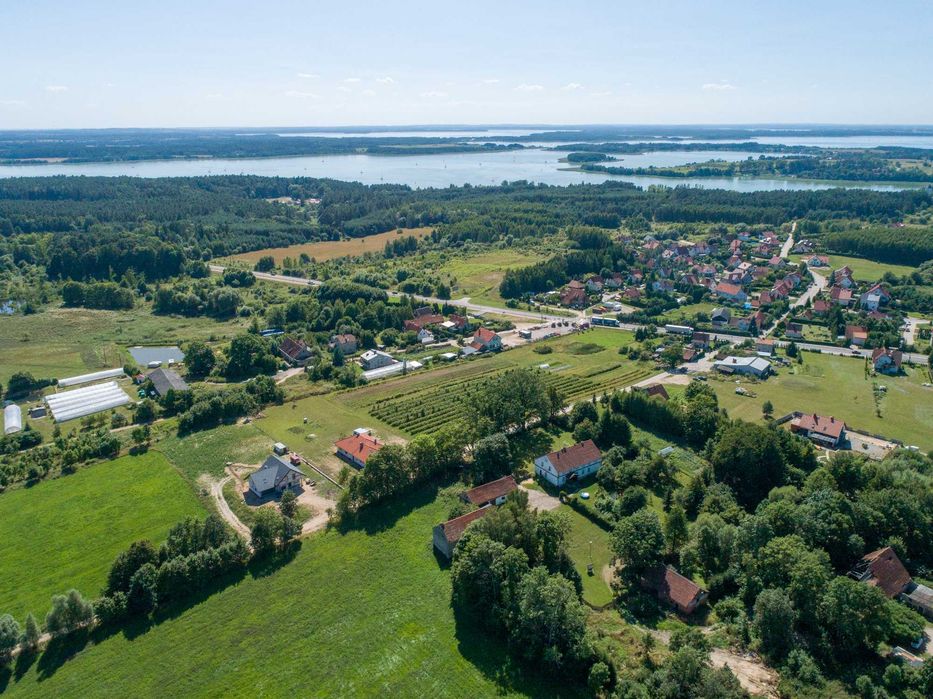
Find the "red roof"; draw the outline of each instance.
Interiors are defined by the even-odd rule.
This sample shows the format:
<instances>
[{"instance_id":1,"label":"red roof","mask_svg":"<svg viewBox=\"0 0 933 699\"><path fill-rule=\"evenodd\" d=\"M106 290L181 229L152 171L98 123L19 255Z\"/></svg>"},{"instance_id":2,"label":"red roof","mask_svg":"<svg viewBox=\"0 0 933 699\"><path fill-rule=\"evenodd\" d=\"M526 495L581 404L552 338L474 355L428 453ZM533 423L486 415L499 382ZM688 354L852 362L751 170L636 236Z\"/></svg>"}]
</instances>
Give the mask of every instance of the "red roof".
<instances>
[{"instance_id":1,"label":"red roof","mask_svg":"<svg viewBox=\"0 0 933 699\"><path fill-rule=\"evenodd\" d=\"M731 283L725 282L721 282L716 286L715 291L723 293L730 295L735 295L739 294L742 290L740 286Z\"/></svg>"},{"instance_id":2,"label":"red roof","mask_svg":"<svg viewBox=\"0 0 933 699\"><path fill-rule=\"evenodd\" d=\"M335 446L338 450L354 457L361 462L365 464L370 456L381 449L383 445L374 438L368 435L363 434L349 436L335 442Z\"/></svg>"},{"instance_id":3,"label":"red roof","mask_svg":"<svg viewBox=\"0 0 933 699\"><path fill-rule=\"evenodd\" d=\"M905 587L911 582L911 577L891 547L885 547L868 554L861 560L868 564L871 577L866 582L879 588L891 599L902 592Z\"/></svg>"},{"instance_id":4,"label":"red roof","mask_svg":"<svg viewBox=\"0 0 933 699\"><path fill-rule=\"evenodd\" d=\"M827 417L814 414L804 414L799 417L794 419L792 424L801 429L831 437L835 440L839 438L846 426L843 420L836 421L833 416Z\"/></svg>"},{"instance_id":5,"label":"red roof","mask_svg":"<svg viewBox=\"0 0 933 699\"><path fill-rule=\"evenodd\" d=\"M690 608L696 601L697 597L703 593L702 589L691 580L682 575L668 565L655 571L651 576L650 582L661 596L681 608Z\"/></svg>"},{"instance_id":6,"label":"red roof","mask_svg":"<svg viewBox=\"0 0 933 699\"><path fill-rule=\"evenodd\" d=\"M294 360L300 359L302 354L308 351L308 346L301 340L296 340L288 336L284 336L279 343L279 350L288 357Z\"/></svg>"},{"instance_id":7,"label":"red roof","mask_svg":"<svg viewBox=\"0 0 933 699\"><path fill-rule=\"evenodd\" d=\"M482 505L495 500L517 489L517 484L513 477L510 475L475 487L467 491L463 494L470 502L476 505Z\"/></svg>"},{"instance_id":8,"label":"red roof","mask_svg":"<svg viewBox=\"0 0 933 699\"><path fill-rule=\"evenodd\" d=\"M475 332L473 337L475 341L479 341L484 344L488 343L494 339L497 335L495 332L487 328L479 327Z\"/></svg>"},{"instance_id":9,"label":"red roof","mask_svg":"<svg viewBox=\"0 0 933 699\"><path fill-rule=\"evenodd\" d=\"M547 454L548 459L554 468L557 474L561 475L572 472L587 464L601 458L601 452L592 440L588 440Z\"/></svg>"},{"instance_id":10,"label":"red roof","mask_svg":"<svg viewBox=\"0 0 933 699\"><path fill-rule=\"evenodd\" d=\"M895 367L900 368L902 363L902 352L899 350L887 348L876 348L872 354L872 363L875 364L883 356L889 357L893 363Z\"/></svg>"},{"instance_id":11,"label":"red roof","mask_svg":"<svg viewBox=\"0 0 933 699\"><path fill-rule=\"evenodd\" d=\"M483 517L495 508L485 507L455 518L448 521L440 525L449 544L453 545L458 542L468 525L474 521Z\"/></svg>"}]
</instances>

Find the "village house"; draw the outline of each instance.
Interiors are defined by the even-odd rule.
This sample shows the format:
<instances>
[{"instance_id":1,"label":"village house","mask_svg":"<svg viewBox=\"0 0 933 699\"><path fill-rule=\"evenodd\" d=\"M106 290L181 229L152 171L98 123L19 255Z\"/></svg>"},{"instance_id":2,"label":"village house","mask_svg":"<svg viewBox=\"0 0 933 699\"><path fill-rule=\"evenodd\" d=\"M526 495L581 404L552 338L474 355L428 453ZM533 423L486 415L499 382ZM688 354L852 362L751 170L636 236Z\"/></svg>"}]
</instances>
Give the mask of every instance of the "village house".
<instances>
[{"instance_id":1,"label":"village house","mask_svg":"<svg viewBox=\"0 0 933 699\"><path fill-rule=\"evenodd\" d=\"M901 369L903 355L900 350L888 348L878 348L873 351L871 360L873 367L876 372L892 375L896 375Z\"/></svg>"},{"instance_id":2,"label":"village house","mask_svg":"<svg viewBox=\"0 0 933 699\"><path fill-rule=\"evenodd\" d=\"M750 317L731 317L728 324L730 328L743 332L747 332L750 328L752 320Z\"/></svg>"},{"instance_id":3,"label":"village house","mask_svg":"<svg viewBox=\"0 0 933 699\"><path fill-rule=\"evenodd\" d=\"M359 432L335 442L336 455L340 458L359 468L365 467L368 458L381 449L383 445L375 437L363 432Z\"/></svg>"},{"instance_id":4,"label":"village house","mask_svg":"<svg viewBox=\"0 0 933 699\"><path fill-rule=\"evenodd\" d=\"M537 475L555 486L560 487L570 481L582 478L598 471L601 466L601 453L592 440L586 440L569 447L566 447L535 459L535 471Z\"/></svg>"},{"instance_id":5,"label":"village house","mask_svg":"<svg viewBox=\"0 0 933 699\"><path fill-rule=\"evenodd\" d=\"M642 295L639 289L631 286L625 289L622 293L622 297L627 300L632 301L637 301Z\"/></svg>"},{"instance_id":6,"label":"village house","mask_svg":"<svg viewBox=\"0 0 933 699\"><path fill-rule=\"evenodd\" d=\"M785 327L785 336L790 339L800 340L804 339L802 324L794 322L788 322Z\"/></svg>"},{"instance_id":7,"label":"village house","mask_svg":"<svg viewBox=\"0 0 933 699\"><path fill-rule=\"evenodd\" d=\"M742 357L730 356L714 363L714 368L719 372L730 375L743 375L752 376L756 378L763 379L767 377L771 371L771 365L769 361L761 357Z\"/></svg>"},{"instance_id":8,"label":"village house","mask_svg":"<svg viewBox=\"0 0 933 699\"><path fill-rule=\"evenodd\" d=\"M151 372L147 378L152 384L153 389L159 397L164 397L171 390L177 392L184 392L190 390L188 384L183 380L179 374L170 369L162 368L158 368Z\"/></svg>"},{"instance_id":9,"label":"village house","mask_svg":"<svg viewBox=\"0 0 933 699\"><path fill-rule=\"evenodd\" d=\"M587 279L586 284L586 289L592 292L597 292L602 291L604 285L604 281L602 277L598 275L593 275Z\"/></svg>"},{"instance_id":10,"label":"village house","mask_svg":"<svg viewBox=\"0 0 933 699\"><path fill-rule=\"evenodd\" d=\"M933 618L933 589L914 581L893 549L888 546L865 555L848 573L849 577L863 583L877 587L890 599L897 599L929 618Z\"/></svg>"},{"instance_id":11,"label":"village house","mask_svg":"<svg viewBox=\"0 0 933 699\"><path fill-rule=\"evenodd\" d=\"M442 315L431 312L417 315L413 318L404 321L404 329L407 331L418 331L429 326L443 324L444 318ZM430 307L424 307L431 311ZM425 309L417 309L420 311Z\"/></svg>"},{"instance_id":12,"label":"village house","mask_svg":"<svg viewBox=\"0 0 933 699\"><path fill-rule=\"evenodd\" d=\"M832 280L834 285L842 287L849 290L857 285L852 275L852 270L847 266L838 269L833 272Z\"/></svg>"},{"instance_id":13,"label":"village house","mask_svg":"<svg viewBox=\"0 0 933 699\"><path fill-rule=\"evenodd\" d=\"M644 393L648 397L659 397L665 401L669 400L669 396L663 384L656 383L646 386L634 387L634 390Z\"/></svg>"},{"instance_id":14,"label":"village house","mask_svg":"<svg viewBox=\"0 0 933 699\"><path fill-rule=\"evenodd\" d=\"M811 255L802 259L807 265L809 267L829 267L829 258L825 255Z\"/></svg>"},{"instance_id":15,"label":"village house","mask_svg":"<svg viewBox=\"0 0 933 699\"><path fill-rule=\"evenodd\" d=\"M756 354L767 356L772 356L774 353L775 344L773 339L769 338L761 338L756 341Z\"/></svg>"},{"instance_id":16,"label":"village house","mask_svg":"<svg viewBox=\"0 0 933 699\"><path fill-rule=\"evenodd\" d=\"M447 559L451 559L456 546L469 524L483 517L495 508L489 507L484 507L435 526L433 530L433 544L435 549Z\"/></svg>"},{"instance_id":17,"label":"village house","mask_svg":"<svg viewBox=\"0 0 933 699\"><path fill-rule=\"evenodd\" d=\"M356 337L352 334L336 334L331 337L328 345L331 350L338 348L344 355L356 352L358 346Z\"/></svg>"},{"instance_id":18,"label":"village house","mask_svg":"<svg viewBox=\"0 0 933 699\"><path fill-rule=\"evenodd\" d=\"M260 468L251 475L248 480L249 490L260 498L270 493L279 493L294 487L299 487L304 476L300 469L279 456L273 454L268 456Z\"/></svg>"},{"instance_id":19,"label":"village house","mask_svg":"<svg viewBox=\"0 0 933 699\"><path fill-rule=\"evenodd\" d=\"M312 356L311 351L307 344L302 340L293 338L287 335L283 335L279 342L277 347L280 354L284 357L287 362L293 366L304 366Z\"/></svg>"},{"instance_id":20,"label":"village house","mask_svg":"<svg viewBox=\"0 0 933 699\"><path fill-rule=\"evenodd\" d=\"M727 282L719 282L714 289L714 292L720 297L736 303L743 303L748 299L746 292L738 284Z\"/></svg>"},{"instance_id":21,"label":"village house","mask_svg":"<svg viewBox=\"0 0 933 699\"><path fill-rule=\"evenodd\" d=\"M850 325L846 325L844 333L845 340L852 345L859 346L859 347L864 346L868 338L868 329L862 326Z\"/></svg>"},{"instance_id":22,"label":"village house","mask_svg":"<svg viewBox=\"0 0 933 699\"><path fill-rule=\"evenodd\" d=\"M475 332L470 346L478 352L493 351L498 351L502 349L502 344L501 337L493 331L487 328L479 327Z\"/></svg>"},{"instance_id":23,"label":"village house","mask_svg":"<svg viewBox=\"0 0 933 699\"><path fill-rule=\"evenodd\" d=\"M560 304L567 307L580 308L586 305L587 299L585 285L581 282L577 280L573 280L561 291L560 298Z\"/></svg>"},{"instance_id":24,"label":"village house","mask_svg":"<svg viewBox=\"0 0 933 699\"><path fill-rule=\"evenodd\" d=\"M861 308L868 311L876 311L880 307L888 304L891 300L891 296L881 284L876 284L860 296L859 303Z\"/></svg>"},{"instance_id":25,"label":"village house","mask_svg":"<svg viewBox=\"0 0 933 699\"><path fill-rule=\"evenodd\" d=\"M623 275L619 272L615 272L608 277L604 279L605 286L611 289L618 289L623 285L624 281Z\"/></svg>"},{"instance_id":26,"label":"village house","mask_svg":"<svg viewBox=\"0 0 933 699\"><path fill-rule=\"evenodd\" d=\"M475 487L463 493L461 497L463 500L479 507L484 507L491 504L500 505L504 502L509 493L517 489L518 486L515 480L510 474L498 479Z\"/></svg>"},{"instance_id":27,"label":"village house","mask_svg":"<svg viewBox=\"0 0 933 699\"><path fill-rule=\"evenodd\" d=\"M698 359L702 356L702 352L698 350L691 347L685 347L682 354L682 361L685 363L689 363L694 361Z\"/></svg>"},{"instance_id":28,"label":"village house","mask_svg":"<svg viewBox=\"0 0 933 699\"><path fill-rule=\"evenodd\" d=\"M815 315L822 315L826 314L830 310L831 306L826 300L822 299L815 299L812 304L812 310Z\"/></svg>"},{"instance_id":29,"label":"village house","mask_svg":"<svg viewBox=\"0 0 933 699\"><path fill-rule=\"evenodd\" d=\"M681 614L690 615L702 604L708 599L708 593L693 582L669 566L660 565L644 577L641 584L647 589L654 590L660 600L676 608Z\"/></svg>"},{"instance_id":30,"label":"village house","mask_svg":"<svg viewBox=\"0 0 933 699\"><path fill-rule=\"evenodd\" d=\"M422 344L430 344L435 342L435 336L431 331L426 328L423 328L418 331L417 336L418 341Z\"/></svg>"},{"instance_id":31,"label":"village house","mask_svg":"<svg viewBox=\"0 0 933 699\"><path fill-rule=\"evenodd\" d=\"M695 332L691 339L691 344L695 349L705 350L710 347L710 337L709 333L703 332Z\"/></svg>"},{"instance_id":32,"label":"village house","mask_svg":"<svg viewBox=\"0 0 933 699\"><path fill-rule=\"evenodd\" d=\"M714 327L720 327L728 325L731 315L731 311L727 308L719 307L713 309L710 316L711 322Z\"/></svg>"},{"instance_id":33,"label":"village house","mask_svg":"<svg viewBox=\"0 0 933 699\"><path fill-rule=\"evenodd\" d=\"M835 304L844 307L848 307L851 303L853 299L853 294L851 290L840 286L833 286L830 290L830 299Z\"/></svg>"},{"instance_id":34,"label":"village house","mask_svg":"<svg viewBox=\"0 0 933 699\"><path fill-rule=\"evenodd\" d=\"M836 449L844 439L846 424L841 420L835 420L834 416L826 417L814 414L802 414L794 418L791 422L791 432L798 434L809 439L820 446Z\"/></svg>"},{"instance_id":35,"label":"village house","mask_svg":"<svg viewBox=\"0 0 933 699\"><path fill-rule=\"evenodd\" d=\"M360 356L360 362L363 369L367 371L388 366L396 363L396 360L390 355L379 350L368 350Z\"/></svg>"}]
</instances>

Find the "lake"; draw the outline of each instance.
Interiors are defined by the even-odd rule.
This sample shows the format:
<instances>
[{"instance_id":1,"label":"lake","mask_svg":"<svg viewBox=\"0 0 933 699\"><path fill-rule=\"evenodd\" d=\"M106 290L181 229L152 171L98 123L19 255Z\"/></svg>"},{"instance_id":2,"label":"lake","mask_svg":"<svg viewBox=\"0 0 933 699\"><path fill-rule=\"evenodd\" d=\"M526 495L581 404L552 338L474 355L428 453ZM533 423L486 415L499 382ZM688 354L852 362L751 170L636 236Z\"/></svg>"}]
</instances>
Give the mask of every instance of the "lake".
<instances>
[{"instance_id":1,"label":"lake","mask_svg":"<svg viewBox=\"0 0 933 699\"><path fill-rule=\"evenodd\" d=\"M248 174L266 176L330 178L367 184L400 183L416 188L443 188L453 185L497 185L504 181L526 180L552 185L599 183L611 180L629 181L643 187L654 185L718 188L744 192L781 189L810 190L843 186L893 191L904 188L897 185L833 184L807 182L784 178L676 178L621 176L575 171L559 160L567 154L541 149L526 149L519 151L402 156L338 155L237 159L215 159L93 163L49 163L21 165L0 165L0 177L68 175L102 176L171 177ZM698 152L671 151L620 156L618 164L633 167L656 165L679 165L716 158L733 161L759 156L751 153L722 151Z\"/></svg>"}]
</instances>

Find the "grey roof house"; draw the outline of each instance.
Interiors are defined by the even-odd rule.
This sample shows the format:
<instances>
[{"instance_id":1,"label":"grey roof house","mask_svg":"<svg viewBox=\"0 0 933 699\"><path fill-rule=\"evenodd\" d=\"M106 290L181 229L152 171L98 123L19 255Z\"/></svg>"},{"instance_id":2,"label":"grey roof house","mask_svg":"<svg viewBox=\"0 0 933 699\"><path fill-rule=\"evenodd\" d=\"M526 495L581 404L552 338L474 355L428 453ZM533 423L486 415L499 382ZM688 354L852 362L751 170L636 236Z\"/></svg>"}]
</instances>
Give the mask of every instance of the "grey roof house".
<instances>
[{"instance_id":1,"label":"grey roof house","mask_svg":"<svg viewBox=\"0 0 933 699\"><path fill-rule=\"evenodd\" d=\"M280 492L292 487L299 486L303 477L303 472L285 460L276 455L269 455L260 468L249 477L249 488L256 496L261 497L272 491Z\"/></svg>"},{"instance_id":2,"label":"grey roof house","mask_svg":"<svg viewBox=\"0 0 933 699\"><path fill-rule=\"evenodd\" d=\"M170 369L159 368L149 373L148 378L152 383L154 389L159 396L165 396L169 390L173 390L177 392L189 391L189 386L181 377L178 373Z\"/></svg>"}]
</instances>

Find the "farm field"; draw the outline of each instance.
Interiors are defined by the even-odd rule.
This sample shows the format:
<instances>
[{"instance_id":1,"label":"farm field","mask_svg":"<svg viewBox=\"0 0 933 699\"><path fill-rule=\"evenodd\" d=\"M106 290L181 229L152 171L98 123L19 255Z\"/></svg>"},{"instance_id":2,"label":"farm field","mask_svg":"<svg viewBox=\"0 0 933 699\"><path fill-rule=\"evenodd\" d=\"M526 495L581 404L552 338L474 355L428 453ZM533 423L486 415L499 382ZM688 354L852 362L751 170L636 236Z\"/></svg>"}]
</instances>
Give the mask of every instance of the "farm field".
<instances>
[{"instance_id":1,"label":"farm field","mask_svg":"<svg viewBox=\"0 0 933 699\"><path fill-rule=\"evenodd\" d=\"M473 302L491 305L504 305L504 301L499 293L499 286L507 269L530 265L545 259L544 255L524 250L502 249L487 252L473 256L456 258L449 261L440 268L440 273L456 280L452 288L452 298L469 297Z\"/></svg>"},{"instance_id":2,"label":"farm field","mask_svg":"<svg viewBox=\"0 0 933 699\"><path fill-rule=\"evenodd\" d=\"M681 320L692 320L696 313L703 313L710 314L715 307L713 303L702 302L701 303L687 304L669 310L662 314L662 318L667 322L675 323Z\"/></svg>"},{"instance_id":3,"label":"farm field","mask_svg":"<svg viewBox=\"0 0 933 699\"><path fill-rule=\"evenodd\" d=\"M50 308L32 315L0 316L0 381L5 385L11 375L18 371L30 371L37 377L63 377L100 369L120 367L131 358L124 348L138 344L175 344L195 339L231 339L238 329L247 327L243 320L219 321L207 318L187 318L152 315L148 305L126 311L109 311L74 308Z\"/></svg>"},{"instance_id":4,"label":"farm field","mask_svg":"<svg viewBox=\"0 0 933 699\"><path fill-rule=\"evenodd\" d=\"M813 268L815 272L827 277L830 269L837 269L847 265L852 269L854 278L859 281L872 282L880 280L886 272L890 272L898 276L903 276L914 271L915 267L877 262L861 258L837 255L829 255L830 267ZM792 255L791 258L795 263L808 255Z\"/></svg>"},{"instance_id":5,"label":"farm field","mask_svg":"<svg viewBox=\"0 0 933 699\"><path fill-rule=\"evenodd\" d=\"M758 395L753 399L735 394L735 384L730 381L710 379L709 383L716 391L720 405L728 410L730 416L760 423L762 403L766 400L772 401L775 417L797 410L842 418L851 428L901 440L910 445L916 445L925 451L933 450L933 389L921 386L927 379L923 370L907 367L907 376L863 378L864 360L805 352L803 365L793 364L795 374L786 369L764 382L745 385ZM881 417L876 416L872 382L886 386L886 394L880 399Z\"/></svg>"},{"instance_id":6,"label":"farm field","mask_svg":"<svg viewBox=\"0 0 933 699\"><path fill-rule=\"evenodd\" d=\"M331 530L305 539L295 558L272 573L256 572L179 614L132 633L116 633L72 657L47 663L41 658L20 677L0 674L0 691L23 697L76 696L92 697L153 696L390 696L409 697L552 696L556 691L542 678L517 674L504 647L494 638L457 624L450 603L450 571L439 565L432 551L431 528L445 517L448 504L429 490L420 490L403 500L379 508L362 520L360 529L343 534Z\"/></svg>"},{"instance_id":7,"label":"farm field","mask_svg":"<svg viewBox=\"0 0 933 699\"><path fill-rule=\"evenodd\" d=\"M81 469L70 475L0 495L0 612L10 613L21 622L29 611L41 620L50 606L50 597L74 587L90 598L96 596L104 584L111 564L116 555L134 541L142 539L163 540L170 527L188 515L204 516L205 510L193 492L161 454L150 452L141 456L120 458Z\"/></svg>"},{"instance_id":8,"label":"farm field","mask_svg":"<svg viewBox=\"0 0 933 699\"><path fill-rule=\"evenodd\" d=\"M386 243L403 236L425 237L433 231L432 227L402 228L400 232L393 230L370 236L334 241L323 241L276 248L268 248L240 254L220 259L227 261L239 261L254 264L262 257L271 255L279 266L287 256L296 259L303 253L318 261L324 261L349 256L357 256L372 252L383 252Z\"/></svg>"}]
</instances>

